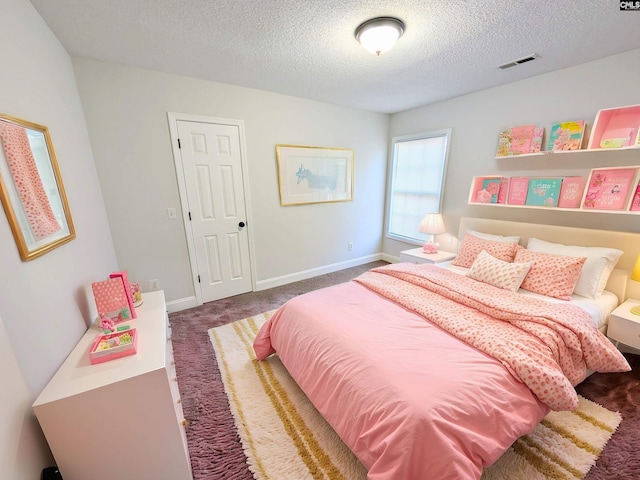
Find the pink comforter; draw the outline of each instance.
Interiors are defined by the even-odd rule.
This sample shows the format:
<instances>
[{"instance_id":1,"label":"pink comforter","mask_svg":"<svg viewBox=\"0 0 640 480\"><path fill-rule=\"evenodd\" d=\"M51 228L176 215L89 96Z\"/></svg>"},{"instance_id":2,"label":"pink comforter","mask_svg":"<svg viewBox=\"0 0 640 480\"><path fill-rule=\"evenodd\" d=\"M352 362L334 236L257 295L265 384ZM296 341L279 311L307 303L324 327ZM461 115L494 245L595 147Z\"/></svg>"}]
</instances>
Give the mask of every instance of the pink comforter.
<instances>
[{"instance_id":1,"label":"pink comforter","mask_svg":"<svg viewBox=\"0 0 640 480\"><path fill-rule=\"evenodd\" d=\"M531 431L550 409L515 375L517 369L467 344L406 307L389 300L362 284L376 279L387 278L394 284L399 280L389 275L395 267L383 267L383 271L368 273L351 282L320 290L294 298L281 307L261 329L254 343L257 359L263 359L276 351L292 376L318 409L368 470L369 480L458 479L478 479L484 467L490 465L520 436ZM439 319L449 318L455 322L462 318L476 322L483 314L473 307L459 303L404 280L401 289L387 295L410 298L416 289L430 302L434 302ZM538 349L554 356L556 351L544 343L549 341L546 334ZM421 279L415 273L433 268L409 267L410 277ZM494 343L500 344L509 340L495 338ZM408 273L403 265L397 274ZM403 289L413 293L404 297Z\"/></svg>"},{"instance_id":2,"label":"pink comforter","mask_svg":"<svg viewBox=\"0 0 640 480\"><path fill-rule=\"evenodd\" d=\"M551 303L509 292L432 265L401 264L378 268L364 274L356 280L389 299L423 315L451 334L502 362L546 404L553 410L573 410L579 405L574 386L585 378L587 368L597 372L618 372L631 370L628 362L606 337L594 325L589 313L574 305ZM458 315L452 319L450 307L458 310Z\"/></svg>"}]
</instances>

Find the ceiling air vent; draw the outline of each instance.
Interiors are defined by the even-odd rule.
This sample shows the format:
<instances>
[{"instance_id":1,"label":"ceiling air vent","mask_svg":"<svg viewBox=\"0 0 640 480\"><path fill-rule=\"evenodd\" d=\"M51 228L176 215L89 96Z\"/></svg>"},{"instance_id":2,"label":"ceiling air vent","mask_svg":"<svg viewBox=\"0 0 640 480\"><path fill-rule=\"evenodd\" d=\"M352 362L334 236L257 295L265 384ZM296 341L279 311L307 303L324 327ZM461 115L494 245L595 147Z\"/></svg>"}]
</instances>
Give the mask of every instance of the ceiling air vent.
<instances>
[{"instance_id":1,"label":"ceiling air vent","mask_svg":"<svg viewBox=\"0 0 640 480\"><path fill-rule=\"evenodd\" d=\"M529 62L538 58L539 58L539 55L534 53L534 54L503 64L498 67L500 69L505 69L509 68L525 63Z\"/></svg>"}]
</instances>

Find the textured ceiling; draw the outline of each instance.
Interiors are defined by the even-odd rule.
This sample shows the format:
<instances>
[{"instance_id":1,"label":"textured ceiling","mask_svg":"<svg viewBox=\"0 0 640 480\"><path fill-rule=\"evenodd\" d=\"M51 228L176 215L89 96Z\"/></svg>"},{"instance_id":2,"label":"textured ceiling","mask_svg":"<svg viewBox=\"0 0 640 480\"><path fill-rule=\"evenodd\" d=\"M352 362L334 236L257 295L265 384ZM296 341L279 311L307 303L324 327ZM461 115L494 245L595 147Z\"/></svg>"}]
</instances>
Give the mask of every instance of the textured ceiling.
<instances>
[{"instance_id":1,"label":"textured ceiling","mask_svg":"<svg viewBox=\"0 0 640 480\"><path fill-rule=\"evenodd\" d=\"M620 12L617 0L359 0L30 0L71 55L254 88L380 112L393 113L582 63L640 47L640 12ZM361 22L376 16L396 16L406 23L406 31L393 49L379 57L367 53L354 39L354 31ZM539 59L503 71L496 66L535 53L540 54Z\"/></svg>"}]
</instances>

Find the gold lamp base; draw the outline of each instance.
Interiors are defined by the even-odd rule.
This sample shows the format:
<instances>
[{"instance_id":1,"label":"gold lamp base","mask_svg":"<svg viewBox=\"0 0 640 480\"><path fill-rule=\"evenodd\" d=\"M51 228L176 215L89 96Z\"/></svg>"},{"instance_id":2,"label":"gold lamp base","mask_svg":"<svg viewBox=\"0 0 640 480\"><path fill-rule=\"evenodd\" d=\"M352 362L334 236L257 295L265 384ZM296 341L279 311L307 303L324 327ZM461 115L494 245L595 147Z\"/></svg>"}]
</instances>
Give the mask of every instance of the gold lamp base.
<instances>
[{"instance_id":1,"label":"gold lamp base","mask_svg":"<svg viewBox=\"0 0 640 480\"><path fill-rule=\"evenodd\" d=\"M631 313L635 315L640 315L640 305L639 305L632 307L630 310Z\"/></svg>"}]
</instances>

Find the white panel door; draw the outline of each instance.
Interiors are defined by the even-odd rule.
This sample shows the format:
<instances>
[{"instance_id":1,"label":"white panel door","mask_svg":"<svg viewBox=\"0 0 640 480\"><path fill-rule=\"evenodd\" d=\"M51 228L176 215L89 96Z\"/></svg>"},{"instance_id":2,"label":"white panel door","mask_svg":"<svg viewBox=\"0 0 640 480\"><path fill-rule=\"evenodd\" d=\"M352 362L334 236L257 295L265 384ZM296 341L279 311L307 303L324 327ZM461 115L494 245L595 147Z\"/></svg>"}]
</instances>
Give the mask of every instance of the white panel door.
<instances>
[{"instance_id":1,"label":"white panel door","mask_svg":"<svg viewBox=\"0 0 640 480\"><path fill-rule=\"evenodd\" d=\"M249 244L246 226L245 196L243 185L239 127L234 125L178 120L177 125L190 220L195 247L195 251L202 301L207 302L251 291L252 284L249 256Z\"/></svg>"}]
</instances>

